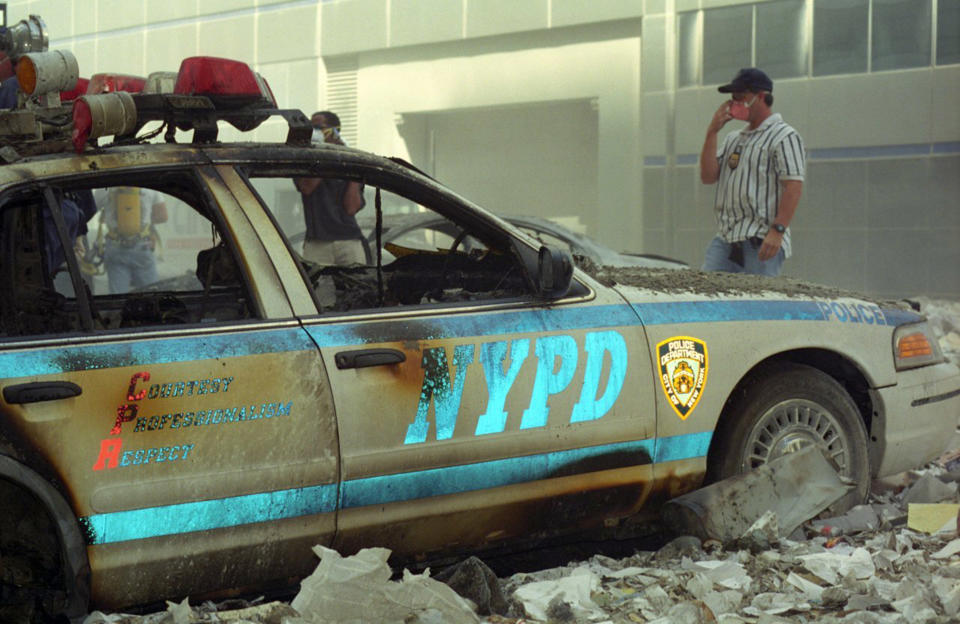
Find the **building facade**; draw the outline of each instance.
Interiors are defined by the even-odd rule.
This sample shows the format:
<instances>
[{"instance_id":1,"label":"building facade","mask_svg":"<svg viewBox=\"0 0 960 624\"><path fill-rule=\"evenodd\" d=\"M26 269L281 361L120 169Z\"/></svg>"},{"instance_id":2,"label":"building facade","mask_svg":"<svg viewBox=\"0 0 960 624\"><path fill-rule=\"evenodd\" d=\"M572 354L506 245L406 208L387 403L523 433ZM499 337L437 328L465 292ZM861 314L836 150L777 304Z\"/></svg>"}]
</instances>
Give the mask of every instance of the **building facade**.
<instances>
[{"instance_id":1,"label":"building facade","mask_svg":"<svg viewBox=\"0 0 960 624\"><path fill-rule=\"evenodd\" d=\"M268 79L281 107L338 111L348 143L374 152L402 156L482 205L505 214L533 214L553 218L621 250L671 255L698 267L706 244L715 231L712 209L714 188L699 184L697 160L708 120L725 98L715 90L742 66L762 66L774 80L775 109L803 135L808 152L808 172L799 211L794 221L794 256L784 266L787 275L891 297L922 295L960 297L960 0L408 0L149 0L145 2L36 0L8 3L8 22L38 13L48 22L52 45L74 49L83 74L111 71L140 74L177 67L182 57L203 54L243 59ZM263 139L279 128L258 130Z\"/></svg>"}]
</instances>

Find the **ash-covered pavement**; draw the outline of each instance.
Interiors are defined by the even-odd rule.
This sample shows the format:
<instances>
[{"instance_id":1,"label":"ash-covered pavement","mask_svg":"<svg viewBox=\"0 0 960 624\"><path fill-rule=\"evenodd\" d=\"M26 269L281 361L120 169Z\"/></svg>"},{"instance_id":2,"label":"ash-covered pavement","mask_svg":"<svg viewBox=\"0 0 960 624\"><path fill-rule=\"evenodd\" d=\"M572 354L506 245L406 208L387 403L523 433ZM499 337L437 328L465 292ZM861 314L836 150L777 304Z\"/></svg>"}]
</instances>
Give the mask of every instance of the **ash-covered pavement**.
<instances>
[{"instance_id":1,"label":"ash-covered pavement","mask_svg":"<svg viewBox=\"0 0 960 624\"><path fill-rule=\"evenodd\" d=\"M874 483L869 502L841 517L809 521L787 538L779 537L776 516L766 515L744 536L727 544L688 536L677 537L655 552L639 552L619 560L599 554L580 562L497 579L480 560L472 558L459 567L422 574L405 573L403 580L392 580L384 549L369 549L346 559L329 549L316 548L320 562L314 574L303 581L300 592L292 602L234 601L193 605L188 600L170 604L167 610L146 615L91 613L83 624L187 624L221 622L261 624L314 624L360 622L411 624L653 623L657 624L831 622L912 624L960 622L960 435L955 437L949 451L927 466ZM938 331L943 352L955 362L960 362L960 302L919 299L921 309Z\"/></svg>"}]
</instances>

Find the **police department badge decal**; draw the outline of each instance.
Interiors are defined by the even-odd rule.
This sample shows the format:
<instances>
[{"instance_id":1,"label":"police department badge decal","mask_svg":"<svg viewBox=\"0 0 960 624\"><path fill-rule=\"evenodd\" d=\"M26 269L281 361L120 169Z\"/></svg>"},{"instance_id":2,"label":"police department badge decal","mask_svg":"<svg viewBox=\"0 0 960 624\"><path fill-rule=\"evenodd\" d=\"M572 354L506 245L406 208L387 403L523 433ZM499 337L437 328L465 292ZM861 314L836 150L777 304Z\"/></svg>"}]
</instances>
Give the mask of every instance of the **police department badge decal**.
<instances>
[{"instance_id":1,"label":"police department badge decal","mask_svg":"<svg viewBox=\"0 0 960 624\"><path fill-rule=\"evenodd\" d=\"M702 395L706 382L708 362L706 342L696 338L685 336L675 336L658 343L657 352L661 384L672 407L681 419L685 420L695 407Z\"/></svg>"}]
</instances>

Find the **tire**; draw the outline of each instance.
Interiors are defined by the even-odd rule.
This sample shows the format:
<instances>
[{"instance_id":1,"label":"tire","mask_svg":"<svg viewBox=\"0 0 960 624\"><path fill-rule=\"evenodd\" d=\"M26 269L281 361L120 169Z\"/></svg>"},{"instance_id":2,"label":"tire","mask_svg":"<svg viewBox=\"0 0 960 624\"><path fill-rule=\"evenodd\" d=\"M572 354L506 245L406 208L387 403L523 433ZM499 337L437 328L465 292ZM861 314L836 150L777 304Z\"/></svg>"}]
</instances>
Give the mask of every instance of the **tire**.
<instances>
[{"instance_id":1,"label":"tire","mask_svg":"<svg viewBox=\"0 0 960 624\"><path fill-rule=\"evenodd\" d=\"M79 621L87 612L90 594L90 570L86 555L86 545L72 511L62 496L36 472L8 456L0 454L0 621L22 623Z\"/></svg>"},{"instance_id":2,"label":"tire","mask_svg":"<svg viewBox=\"0 0 960 624\"><path fill-rule=\"evenodd\" d=\"M856 487L826 510L829 515L838 515L865 501L870 489L870 472L866 430L859 411L847 391L830 376L813 367L797 364L785 364L761 373L752 381L743 394L730 404L728 413L711 449L708 479L713 482L744 472L808 445L817 444L825 455L837 468L840 475L855 483Z\"/></svg>"}]
</instances>

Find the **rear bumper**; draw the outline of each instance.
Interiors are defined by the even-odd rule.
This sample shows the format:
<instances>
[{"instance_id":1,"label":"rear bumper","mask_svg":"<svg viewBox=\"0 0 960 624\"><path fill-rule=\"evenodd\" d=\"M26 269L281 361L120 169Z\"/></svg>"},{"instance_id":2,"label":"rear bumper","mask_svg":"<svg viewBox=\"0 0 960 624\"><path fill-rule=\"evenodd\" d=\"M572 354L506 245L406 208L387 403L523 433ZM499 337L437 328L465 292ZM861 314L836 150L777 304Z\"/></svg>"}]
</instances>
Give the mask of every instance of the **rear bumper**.
<instances>
[{"instance_id":1,"label":"rear bumper","mask_svg":"<svg viewBox=\"0 0 960 624\"><path fill-rule=\"evenodd\" d=\"M873 392L875 411L879 416L879 422L873 427L872 436L878 439L877 476L883 477L917 467L937 457L953 443L960 420L960 370L951 362L898 373L896 385L878 389Z\"/></svg>"}]
</instances>

